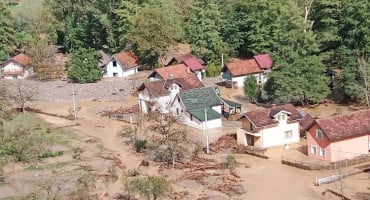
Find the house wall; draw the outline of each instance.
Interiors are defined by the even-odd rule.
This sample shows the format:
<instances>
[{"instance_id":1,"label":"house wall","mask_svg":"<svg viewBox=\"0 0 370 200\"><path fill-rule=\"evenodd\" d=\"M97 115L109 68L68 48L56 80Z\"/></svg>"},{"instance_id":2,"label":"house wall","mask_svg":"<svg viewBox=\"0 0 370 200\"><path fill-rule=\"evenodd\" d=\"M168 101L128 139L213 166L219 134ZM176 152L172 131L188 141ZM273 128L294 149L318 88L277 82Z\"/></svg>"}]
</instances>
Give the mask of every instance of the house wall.
<instances>
[{"instance_id":1,"label":"house wall","mask_svg":"<svg viewBox=\"0 0 370 200\"><path fill-rule=\"evenodd\" d=\"M221 127L222 127L222 121L221 116L219 119L207 120L207 124L204 122L199 121L196 117L192 117L192 121L189 113L185 111L185 108L184 108L182 103L179 102L179 98L177 97L178 98L174 99L171 110L172 110L173 115L177 116L181 116L182 120L181 118L182 123L186 124L187 125L201 130L205 130L205 128L210 129ZM215 106L211 108L218 112L221 113L221 105L217 106ZM179 115L177 115L177 108L179 111Z\"/></svg>"},{"instance_id":2,"label":"house wall","mask_svg":"<svg viewBox=\"0 0 370 200\"><path fill-rule=\"evenodd\" d=\"M25 69L19 64L14 62L10 62L2 68L2 71L4 79L23 79L27 77L27 74L29 77L29 73L25 73L27 72L23 70ZM11 74L4 74L7 73L12 73L16 74L16 77L15 77Z\"/></svg>"},{"instance_id":3,"label":"house wall","mask_svg":"<svg viewBox=\"0 0 370 200\"><path fill-rule=\"evenodd\" d=\"M116 62L116 66L114 68L113 64L113 60L111 60L106 66L106 74L103 75L103 77L126 77L134 74L138 72L138 67L131 68L126 70L123 70L123 66L121 66L119 62ZM114 73L117 73L117 76L114 76Z\"/></svg>"},{"instance_id":4,"label":"house wall","mask_svg":"<svg viewBox=\"0 0 370 200\"><path fill-rule=\"evenodd\" d=\"M307 135L307 148L308 156L311 157L327 161L331 161L331 152L328 150L332 147L330 147L330 142L324 133L322 139L318 138L316 138L316 130L319 129L321 130L319 126L315 123L314 123L312 127L308 130ZM314 146L318 148L324 148L326 149L326 155L325 157L321 157L319 153L319 149L317 149L316 155L311 153L311 147Z\"/></svg>"},{"instance_id":5,"label":"house wall","mask_svg":"<svg viewBox=\"0 0 370 200\"><path fill-rule=\"evenodd\" d=\"M330 161L333 162L345 159L350 159L358 156L364 154L368 154L368 146L369 142L368 139L368 135L363 135L363 136L351 138L331 143L330 148L331 153L331 157Z\"/></svg>"},{"instance_id":6,"label":"house wall","mask_svg":"<svg viewBox=\"0 0 370 200\"><path fill-rule=\"evenodd\" d=\"M299 131L299 121L288 123L285 121L281 121L275 126L262 128L259 132L261 133L261 138L258 138L262 141L259 141L255 142L255 146L260 146L258 147L266 148L275 146L279 146L294 143L298 143L300 138ZM285 138L285 131L292 131L292 137L290 138Z\"/></svg>"},{"instance_id":7,"label":"house wall","mask_svg":"<svg viewBox=\"0 0 370 200\"><path fill-rule=\"evenodd\" d=\"M248 75L244 76L234 77L233 76L232 81L237 83L237 87L240 88L244 87L244 81L247 76L254 76L256 79L258 84L263 85L267 81L267 77L264 73L260 73L258 74Z\"/></svg>"},{"instance_id":8,"label":"house wall","mask_svg":"<svg viewBox=\"0 0 370 200\"><path fill-rule=\"evenodd\" d=\"M151 98L147 89L146 88L140 93L139 94L139 105L142 112L147 113L149 112L149 110L153 111L157 109L158 109L163 113L169 113L170 111L170 104L172 99L170 95L162 96L154 98Z\"/></svg>"}]
</instances>

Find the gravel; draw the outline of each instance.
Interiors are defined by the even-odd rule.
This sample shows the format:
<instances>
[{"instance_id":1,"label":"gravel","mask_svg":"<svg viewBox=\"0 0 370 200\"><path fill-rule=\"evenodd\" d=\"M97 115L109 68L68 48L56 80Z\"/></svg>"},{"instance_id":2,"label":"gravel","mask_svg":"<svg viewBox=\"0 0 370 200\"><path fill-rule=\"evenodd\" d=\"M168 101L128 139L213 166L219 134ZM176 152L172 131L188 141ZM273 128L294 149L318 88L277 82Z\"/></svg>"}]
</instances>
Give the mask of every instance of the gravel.
<instances>
[{"instance_id":1,"label":"gravel","mask_svg":"<svg viewBox=\"0 0 370 200\"><path fill-rule=\"evenodd\" d=\"M127 100L129 96L131 96L142 83L147 80L149 72L144 71L129 77L123 78L104 78L99 81L95 83L80 84L74 83L76 84L69 83L66 81L60 80L46 81L44 82L27 80L23 82L24 87L31 86L38 91L34 97L34 100L39 101L56 101L71 100L73 92L73 87L77 99L91 100L102 101L122 101ZM221 82L218 76L214 78L205 78L203 82L205 86L215 86L216 83ZM1 82L7 86L5 87L15 87L15 80L5 80Z\"/></svg>"}]
</instances>

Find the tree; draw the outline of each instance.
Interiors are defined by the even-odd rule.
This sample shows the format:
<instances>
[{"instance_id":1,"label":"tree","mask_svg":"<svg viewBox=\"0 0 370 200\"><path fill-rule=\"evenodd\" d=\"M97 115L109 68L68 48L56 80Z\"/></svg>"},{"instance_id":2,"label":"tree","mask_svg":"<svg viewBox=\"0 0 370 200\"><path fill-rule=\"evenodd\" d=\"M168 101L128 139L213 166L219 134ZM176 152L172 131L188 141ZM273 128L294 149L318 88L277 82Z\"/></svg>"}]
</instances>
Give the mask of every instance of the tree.
<instances>
[{"instance_id":1,"label":"tree","mask_svg":"<svg viewBox=\"0 0 370 200\"><path fill-rule=\"evenodd\" d=\"M246 34L248 30L247 27L247 21L246 19L248 15L247 10L249 9L245 6L245 2L241 1L220 1L220 7L222 7L221 12L221 26L220 33L223 39L228 45L230 49L230 55L236 56L246 56L247 53L244 47L248 44L245 43L246 38Z\"/></svg>"},{"instance_id":2,"label":"tree","mask_svg":"<svg viewBox=\"0 0 370 200\"><path fill-rule=\"evenodd\" d=\"M244 80L244 95L248 98L253 102L255 102L257 100L259 93L260 90L257 84L257 82L256 77L252 75L253 76L247 76Z\"/></svg>"},{"instance_id":3,"label":"tree","mask_svg":"<svg viewBox=\"0 0 370 200\"><path fill-rule=\"evenodd\" d=\"M179 16L174 10L173 4L169 1L164 0L158 1L153 0L146 4L136 12L132 18L129 18L129 26L126 35L123 35L122 41L126 42L136 48L141 56L145 58L152 64L157 61L157 58L162 56L167 48L179 40L182 34L181 32Z\"/></svg>"},{"instance_id":4,"label":"tree","mask_svg":"<svg viewBox=\"0 0 370 200\"><path fill-rule=\"evenodd\" d=\"M349 2L345 1L342 2L342 8L340 24L340 30L339 32L342 39L342 46L337 51L337 60L342 61L339 63L342 70L342 89L345 95L351 100L358 101L363 103L367 103L366 92L368 75L370 58L370 24L369 20L370 14L368 11L370 9L370 5L359 0Z\"/></svg>"},{"instance_id":5,"label":"tree","mask_svg":"<svg viewBox=\"0 0 370 200\"><path fill-rule=\"evenodd\" d=\"M221 22L221 15L218 4L211 0L197 0L194 1L189 19L189 21L185 24L184 29L187 41L191 44L193 52L198 56L204 60L208 62L214 62L220 60L221 54L229 54L229 48L227 44L223 40L220 33Z\"/></svg>"},{"instance_id":6,"label":"tree","mask_svg":"<svg viewBox=\"0 0 370 200\"><path fill-rule=\"evenodd\" d=\"M157 133L155 141L159 142L158 143L158 147L159 153L163 155L163 159L167 161L171 161L174 169L175 166L175 162L182 157L184 152L188 148L186 145L188 141L187 136L187 130L178 123L180 119L170 114L165 114L158 112L151 113L151 118L154 124L150 128L153 132Z\"/></svg>"},{"instance_id":7,"label":"tree","mask_svg":"<svg viewBox=\"0 0 370 200\"><path fill-rule=\"evenodd\" d=\"M14 35L15 33L13 24L13 20L11 16L11 14L4 2L0 1L0 63L1 63L9 58L9 54L13 53L14 48L15 44Z\"/></svg>"},{"instance_id":8,"label":"tree","mask_svg":"<svg viewBox=\"0 0 370 200\"><path fill-rule=\"evenodd\" d=\"M265 29L266 32L260 32L263 30L257 30L252 23L250 27L252 35L248 34L251 39L259 46L252 47L251 52L265 51L268 50L273 57L274 63L274 69L270 74L270 79L267 83L264 88L272 99L281 102L287 102L316 103L327 97L330 92L328 84L329 80L325 73L326 67L323 63L323 56L319 54L319 44L317 43L316 36L312 31L307 29L306 24L297 4L292 1L275 1L272 3L265 2L266 9L268 10L269 15L263 15L257 14L260 18L254 16L254 13L250 13L253 20L258 20L258 25L267 24L268 29ZM260 39L264 41L259 45ZM259 34L262 34L261 38Z\"/></svg>"},{"instance_id":9,"label":"tree","mask_svg":"<svg viewBox=\"0 0 370 200\"><path fill-rule=\"evenodd\" d=\"M94 50L92 49L88 49L80 48L74 52L69 56L71 56L70 61L66 64L68 71L68 76L72 81L80 83L91 83L101 79L102 73L102 71L98 65L100 59L100 55Z\"/></svg>"},{"instance_id":10,"label":"tree","mask_svg":"<svg viewBox=\"0 0 370 200\"><path fill-rule=\"evenodd\" d=\"M170 184L164 177L158 176L150 176L142 178L138 178L130 182L134 190L135 191L139 193L142 197L147 199L150 200L152 196L154 200L156 200L161 197L166 196L172 191Z\"/></svg>"},{"instance_id":11,"label":"tree","mask_svg":"<svg viewBox=\"0 0 370 200\"><path fill-rule=\"evenodd\" d=\"M7 92L8 98L13 101L21 107L22 113L25 113L25 104L30 101L32 101L37 94L38 92L38 85L31 81L20 80L16 80L16 81L10 84L9 85Z\"/></svg>"}]
</instances>

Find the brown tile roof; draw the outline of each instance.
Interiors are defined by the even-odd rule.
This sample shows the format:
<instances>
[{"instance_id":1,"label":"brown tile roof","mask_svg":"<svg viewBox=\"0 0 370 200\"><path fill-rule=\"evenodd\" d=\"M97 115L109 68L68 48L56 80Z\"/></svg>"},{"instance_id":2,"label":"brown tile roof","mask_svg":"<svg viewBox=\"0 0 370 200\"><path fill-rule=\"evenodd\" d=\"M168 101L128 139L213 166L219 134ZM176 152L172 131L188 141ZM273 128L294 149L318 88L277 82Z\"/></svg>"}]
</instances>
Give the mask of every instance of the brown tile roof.
<instances>
[{"instance_id":1,"label":"brown tile roof","mask_svg":"<svg viewBox=\"0 0 370 200\"><path fill-rule=\"evenodd\" d=\"M190 72L188 67L187 67L183 64L176 64L178 65L173 65L156 69L155 70L149 77L153 77L156 73L157 74L164 80L168 79L169 77L178 78L192 76L196 76L191 72Z\"/></svg>"},{"instance_id":2,"label":"brown tile roof","mask_svg":"<svg viewBox=\"0 0 370 200\"><path fill-rule=\"evenodd\" d=\"M180 86L180 90L183 91L191 89L201 88L205 86L204 85L197 77L193 76L189 76L189 77L176 78L158 81L147 82L142 84L139 88L138 90L141 91L145 89L143 88L147 88L152 97L157 97L167 95L169 94L168 88L174 83L178 84Z\"/></svg>"},{"instance_id":3,"label":"brown tile roof","mask_svg":"<svg viewBox=\"0 0 370 200\"><path fill-rule=\"evenodd\" d=\"M300 132L303 133L309 129L313 124L314 123L314 119L310 114L306 113L305 114L303 118L300 122Z\"/></svg>"},{"instance_id":4,"label":"brown tile roof","mask_svg":"<svg viewBox=\"0 0 370 200\"><path fill-rule=\"evenodd\" d=\"M315 120L323 132L327 137L331 141L335 141L340 140L351 137L354 137L366 134L370 134L370 109L358 111L352 113L334 116L329 118L317 119Z\"/></svg>"},{"instance_id":5,"label":"brown tile roof","mask_svg":"<svg viewBox=\"0 0 370 200\"><path fill-rule=\"evenodd\" d=\"M275 115L280 112L283 111L289 112L288 117L289 115L288 122L302 119L303 118L299 112L295 108L292 104L284 104L286 105L277 106L270 108L260 109L262 110L251 111L246 113L241 117L245 117L249 120L257 127L269 126L278 123L278 121L274 120L274 115Z\"/></svg>"},{"instance_id":6,"label":"brown tile roof","mask_svg":"<svg viewBox=\"0 0 370 200\"><path fill-rule=\"evenodd\" d=\"M261 68L260 68L255 59L249 59L243 60L235 59L230 62L226 63L223 69L221 70L224 72L228 69L233 77L245 75L258 73L262 72Z\"/></svg>"},{"instance_id":7,"label":"brown tile roof","mask_svg":"<svg viewBox=\"0 0 370 200\"><path fill-rule=\"evenodd\" d=\"M10 59L14 61L15 61L20 64L24 66L27 66L31 64L31 59L26 55L22 53L21 53L17 55Z\"/></svg>"},{"instance_id":8,"label":"brown tile roof","mask_svg":"<svg viewBox=\"0 0 370 200\"><path fill-rule=\"evenodd\" d=\"M205 64L203 60L192 54L188 53L188 54L179 55L173 58L179 63L183 62L188 59L193 59L195 60L201 65Z\"/></svg>"},{"instance_id":9,"label":"brown tile roof","mask_svg":"<svg viewBox=\"0 0 370 200\"><path fill-rule=\"evenodd\" d=\"M272 68L273 61L269 54L259 54L252 57L256 60L256 61L261 69L268 69Z\"/></svg>"},{"instance_id":10,"label":"brown tile roof","mask_svg":"<svg viewBox=\"0 0 370 200\"><path fill-rule=\"evenodd\" d=\"M114 54L113 57L122 64L125 69L129 69L135 67L139 65L139 60L137 56L131 51L124 51L126 52L122 52Z\"/></svg>"},{"instance_id":11,"label":"brown tile roof","mask_svg":"<svg viewBox=\"0 0 370 200\"><path fill-rule=\"evenodd\" d=\"M99 66L101 67L105 66L108 62L109 64L110 59L111 59L109 55L102 50L99 50L99 54L101 55L101 58L99 62Z\"/></svg>"}]
</instances>

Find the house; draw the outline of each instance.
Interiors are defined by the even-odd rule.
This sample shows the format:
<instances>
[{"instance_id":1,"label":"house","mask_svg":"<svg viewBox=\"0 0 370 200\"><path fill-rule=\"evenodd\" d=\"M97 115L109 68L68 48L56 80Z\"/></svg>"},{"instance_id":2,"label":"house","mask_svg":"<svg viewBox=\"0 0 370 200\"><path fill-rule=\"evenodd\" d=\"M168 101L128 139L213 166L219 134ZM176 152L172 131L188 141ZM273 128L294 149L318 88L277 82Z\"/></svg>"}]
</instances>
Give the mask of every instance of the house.
<instances>
[{"instance_id":1,"label":"house","mask_svg":"<svg viewBox=\"0 0 370 200\"><path fill-rule=\"evenodd\" d=\"M172 78L165 80L155 81L143 83L138 89L139 93L139 106L142 112L147 113L151 111L158 110L163 113L169 113L169 107L172 102L177 94L181 91L185 91L191 89L199 88L204 87L203 83L195 76L187 76L189 77Z\"/></svg>"},{"instance_id":2,"label":"house","mask_svg":"<svg viewBox=\"0 0 370 200\"><path fill-rule=\"evenodd\" d=\"M194 73L192 73L186 65L182 64L175 64L177 65L173 65L166 67L158 68L153 71L148 77L150 81L166 80L170 78L180 78L184 77L195 76Z\"/></svg>"},{"instance_id":3,"label":"house","mask_svg":"<svg viewBox=\"0 0 370 200\"><path fill-rule=\"evenodd\" d=\"M138 72L139 64L139 60L137 56L131 51L125 51L123 52L117 53L113 55L110 61L105 65L103 77L126 77L134 74Z\"/></svg>"},{"instance_id":4,"label":"house","mask_svg":"<svg viewBox=\"0 0 370 200\"><path fill-rule=\"evenodd\" d=\"M31 65L31 59L26 55L22 53L19 54L6 61L2 66L1 73L3 78L6 79L25 79L30 76L33 75L33 69Z\"/></svg>"},{"instance_id":5,"label":"house","mask_svg":"<svg viewBox=\"0 0 370 200\"><path fill-rule=\"evenodd\" d=\"M109 55L102 50L101 50L99 51L98 51L101 57L100 61L99 62L99 67L103 69L105 69L105 66L110 62L111 58Z\"/></svg>"},{"instance_id":6,"label":"house","mask_svg":"<svg viewBox=\"0 0 370 200\"><path fill-rule=\"evenodd\" d=\"M308 156L331 162L347 159L350 159L364 154L368 154L370 149L370 109L334 116L328 118L316 119L311 127L308 131L307 138Z\"/></svg>"},{"instance_id":7,"label":"house","mask_svg":"<svg viewBox=\"0 0 370 200\"><path fill-rule=\"evenodd\" d=\"M267 74L271 71L272 65L272 61L271 57L267 54L259 54L250 59L233 59L229 62L224 65L221 71L221 78L225 81L231 81L233 86L234 85L237 87L243 87L244 83L244 79L248 76L253 76L256 78L258 85L263 85L267 80Z\"/></svg>"},{"instance_id":8,"label":"house","mask_svg":"<svg viewBox=\"0 0 370 200\"><path fill-rule=\"evenodd\" d=\"M304 117L292 104L286 104L284 105L271 107L244 113L239 119L242 123L242 127L237 130L237 139L238 143L247 146L254 146L262 148L266 148L270 147L286 145L287 146L292 143L298 143L300 139L300 121L304 119L305 116L309 116L307 113Z\"/></svg>"},{"instance_id":9,"label":"house","mask_svg":"<svg viewBox=\"0 0 370 200\"><path fill-rule=\"evenodd\" d=\"M168 63L168 65L179 64L183 64L190 69L188 70L190 71L196 75L201 81L202 77L202 71L204 74L206 67L203 65L205 64L204 61L192 54L188 53L188 54L179 55L175 57L172 58Z\"/></svg>"},{"instance_id":10,"label":"house","mask_svg":"<svg viewBox=\"0 0 370 200\"><path fill-rule=\"evenodd\" d=\"M204 88L193 89L180 92L175 98L172 104L172 111L174 115L181 117L182 122L187 125L198 129L205 130L215 128L222 127L221 110L221 100L213 87L202 87Z\"/></svg>"}]
</instances>

